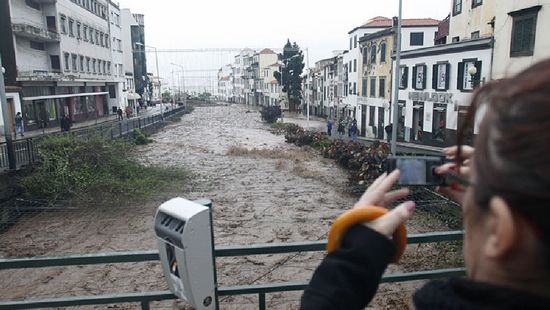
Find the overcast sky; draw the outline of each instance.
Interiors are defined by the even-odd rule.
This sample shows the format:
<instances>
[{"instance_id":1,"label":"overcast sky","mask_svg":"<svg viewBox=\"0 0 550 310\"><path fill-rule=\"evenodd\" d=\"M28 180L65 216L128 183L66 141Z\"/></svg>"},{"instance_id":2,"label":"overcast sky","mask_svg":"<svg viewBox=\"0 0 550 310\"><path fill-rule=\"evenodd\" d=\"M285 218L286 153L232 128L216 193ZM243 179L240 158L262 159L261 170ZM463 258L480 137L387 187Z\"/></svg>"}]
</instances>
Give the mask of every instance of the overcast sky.
<instances>
[{"instance_id":1,"label":"overcast sky","mask_svg":"<svg viewBox=\"0 0 550 310\"><path fill-rule=\"evenodd\" d=\"M303 48L309 48L310 67L315 61L331 56L332 50L345 49L348 43L347 32L376 16L397 16L398 0L341 0L327 1L283 0L270 1L236 0L120 0L120 8L130 8L133 13L141 13L145 15L146 44L162 49L185 48L207 48L282 47L288 37ZM447 16L451 7L451 0L404 0L403 18L420 18L429 17L441 20ZM163 54L161 58L161 70L166 72L165 68L176 57ZM195 64L202 63L202 67L209 67L222 60L215 60L209 64L195 60ZM228 56L217 56L225 60ZM186 68L191 65L185 62Z\"/></svg>"}]
</instances>

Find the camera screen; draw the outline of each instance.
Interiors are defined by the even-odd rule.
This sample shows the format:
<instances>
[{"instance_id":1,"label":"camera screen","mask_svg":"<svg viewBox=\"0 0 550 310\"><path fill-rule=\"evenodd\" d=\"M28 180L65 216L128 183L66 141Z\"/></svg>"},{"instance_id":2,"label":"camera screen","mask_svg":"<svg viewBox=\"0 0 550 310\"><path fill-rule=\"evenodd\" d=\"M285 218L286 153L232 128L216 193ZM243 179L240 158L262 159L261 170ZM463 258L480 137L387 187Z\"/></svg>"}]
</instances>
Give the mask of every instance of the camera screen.
<instances>
[{"instance_id":1,"label":"camera screen","mask_svg":"<svg viewBox=\"0 0 550 310\"><path fill-rule=\"evenodd\" d=\"M426 170L427 172L426 160L422 159L403 158L399 159L396 159L396 168L400 170L400 177L398 182L401 184L422 185L427 183L427 179Z\"/></svg>"}]
</instances>

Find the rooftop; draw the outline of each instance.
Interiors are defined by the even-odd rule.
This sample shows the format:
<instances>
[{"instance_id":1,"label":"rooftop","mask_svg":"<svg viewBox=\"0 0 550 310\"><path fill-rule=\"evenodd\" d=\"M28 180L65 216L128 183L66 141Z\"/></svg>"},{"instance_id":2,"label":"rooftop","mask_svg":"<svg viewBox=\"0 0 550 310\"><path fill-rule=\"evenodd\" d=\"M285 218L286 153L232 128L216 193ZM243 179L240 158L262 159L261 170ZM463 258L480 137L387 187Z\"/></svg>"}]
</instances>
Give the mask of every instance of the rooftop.
<instances>
[{"instance_id":1,"label":"rooftop","mask_svg":"<svg viewBox=\"0 0 550 310\"><path fill-rule=\"evenodd\" d=\"M259 54L277 54L274 51L268 48L263 49L262 52L261 50Z\"/></svg>"},{"instance_id":2,"label":"rooftop","mask_svg":"<svg viewBox=\"0 0 550 310\"><path fill-rule=\"evenodd\" d=\"M381 16L377 16L369 20L364 24L351 30L349 33L351 33L358 29L367 28L387 28L393 26L393 19ZM429 18L415 18L411 19L402 19L402 27L420 27L433 26L435 27L439 25L440 21L435 19Z\"/></svg>"}]
</instances>

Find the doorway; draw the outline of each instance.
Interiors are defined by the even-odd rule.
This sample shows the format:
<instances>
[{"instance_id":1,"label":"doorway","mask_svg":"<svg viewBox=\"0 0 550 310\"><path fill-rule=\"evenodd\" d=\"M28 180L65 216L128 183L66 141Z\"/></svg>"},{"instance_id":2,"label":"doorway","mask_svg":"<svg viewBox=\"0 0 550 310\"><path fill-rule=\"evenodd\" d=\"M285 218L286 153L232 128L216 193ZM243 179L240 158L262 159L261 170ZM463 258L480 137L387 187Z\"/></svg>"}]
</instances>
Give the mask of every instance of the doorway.
<instances>
[{"instance_id":1,"label":"doorway","mask_svg":"<svg viewBox=\"0 0 550 310\"><path fill-rule=\"evenodd\" d=\"M383 107L379 107L378 110L378 126L377 138L380 139L384 139L384 109Z\"/></svg>"},{"instance_id":2,"label":"doorway","mask_svg":"<svg viewBox=\"0 0 550 310\"><path fill-rule=\"evenodd\" d=\"M366 105L362 105L361 114L361 129L360 133L362 137L366 136L366 123L367 107Z\"/></svg>"},{"instance_id":3,"label":"doorway","mask_svg":"<svg viewBox=\"0 0 550 310\"><path fill-rule=\"evenodd\" d=\"M417 101L413 102L413 119L411 135L411 141L422 142L423 140L423 127L424 107L424 103L422 102L415 102Z\"/></svg>"}]
</instances>

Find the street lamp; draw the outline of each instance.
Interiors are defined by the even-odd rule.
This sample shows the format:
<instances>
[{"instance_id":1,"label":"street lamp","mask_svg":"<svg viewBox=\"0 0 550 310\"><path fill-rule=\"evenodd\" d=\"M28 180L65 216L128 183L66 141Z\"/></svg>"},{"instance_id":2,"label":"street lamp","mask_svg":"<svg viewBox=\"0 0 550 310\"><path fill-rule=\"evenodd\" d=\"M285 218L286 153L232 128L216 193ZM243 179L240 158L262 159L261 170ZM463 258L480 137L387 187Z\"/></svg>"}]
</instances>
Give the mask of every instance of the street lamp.
<instances>
[{"instance_id":1,"label":"street lamp","mask_svg":"<svg viewBox=\"0 0 550 310\"><path fill-rule=\"evenodd\" d=\"M398 12L396 38L397 36L396 57L394 75L395 76L394 87L394 91L393 110L392 112L393 116L390 120L393 118L391 146L391 152L393 156L397 155L396 145L398 128L398 111L399 93L399 89L400 73L399 75L401 56L401 42L402 44L401 32L402 24L401 26L402 16L402 0L399 0L399 7Z\"/></svg>"},{"instance_id":2,"label":"street lamp","mask_svg":"<svg viewBox=\"0 0 550 310\"><path fill-rule=\"evenodd\" d=\"M134 43L138 46L142 46L145 48L150 48L154 49L155 53L156 63L157 74L158 82L159 92L160 94L161 87L161 83L159 69L158 55L158 51L157 48L152 46L146 45L140 42L139 42ZM163 118L162 103L162 95L160 95L160 102L161 118Z\"/></svg>"},{"instance_id":3,"label":"street lamp","mask_svg":"<svg viewBox=\"0 0 550 310\"><path fill-rule=\"evenodd\" d=\"M183 85L184 97L184 102L185 104L187 97L186 99L185 92L185 82L184 67L185 66L174 63L171 63L171 65L176 66L180 68L181 68L182 76ZM181 92L181 91L182 90L178 91Z\"/></svg>"}]
</instances>

